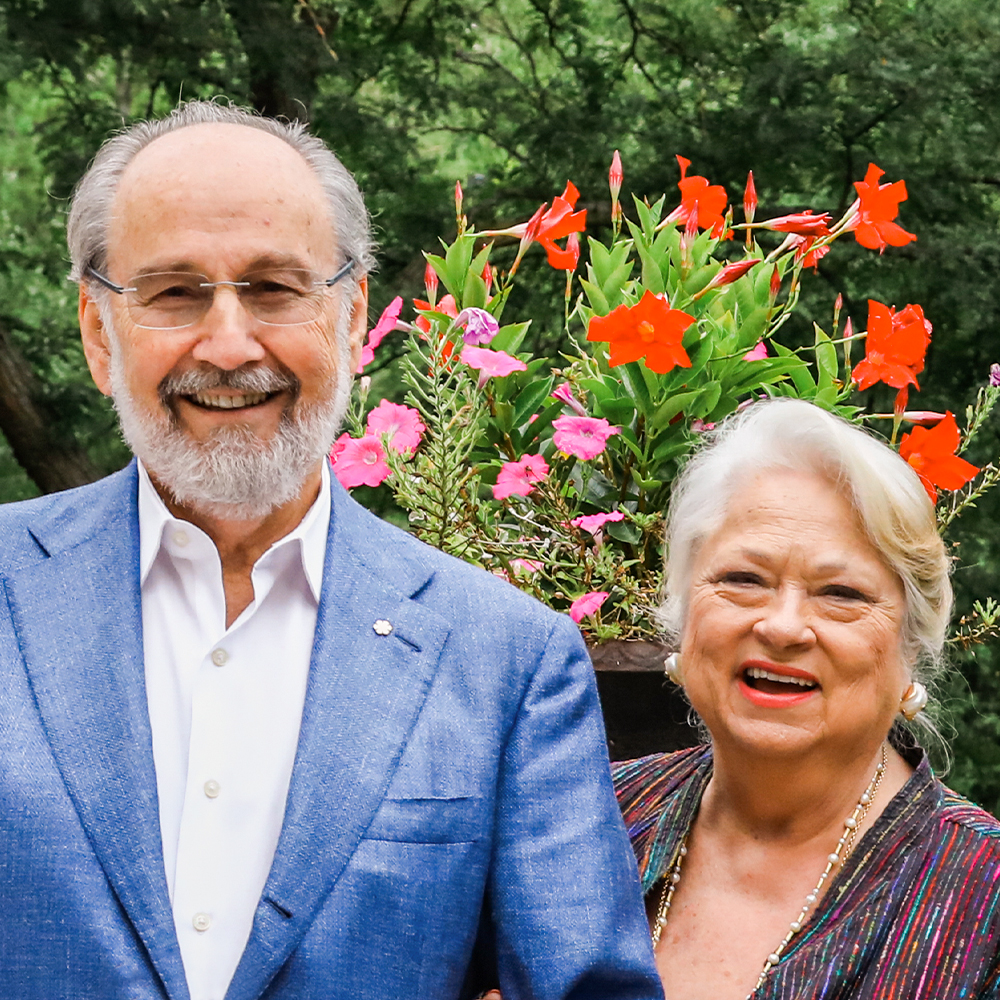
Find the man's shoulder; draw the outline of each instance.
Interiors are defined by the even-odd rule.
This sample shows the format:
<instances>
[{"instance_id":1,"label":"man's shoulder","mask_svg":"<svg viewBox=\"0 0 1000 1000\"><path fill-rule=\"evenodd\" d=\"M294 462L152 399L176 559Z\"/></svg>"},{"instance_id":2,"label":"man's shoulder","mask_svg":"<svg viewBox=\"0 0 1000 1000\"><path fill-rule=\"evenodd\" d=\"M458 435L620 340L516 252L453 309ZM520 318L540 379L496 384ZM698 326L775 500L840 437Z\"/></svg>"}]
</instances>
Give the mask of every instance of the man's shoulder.
<instances>
[{"instance_id":1,"label":"man's shoulder","mask_svg":"<svg viewBox=\"0 0 1000 1000\"><path fill-rule=\"evenodd\" d=\"M135 470L134 463L124 469L93 483L27 500L0 504L0 573L4 574L27 562L32 562L56 550L69 548L129 515L131 498L135 492Z\"/></svg>"}]
</instances>

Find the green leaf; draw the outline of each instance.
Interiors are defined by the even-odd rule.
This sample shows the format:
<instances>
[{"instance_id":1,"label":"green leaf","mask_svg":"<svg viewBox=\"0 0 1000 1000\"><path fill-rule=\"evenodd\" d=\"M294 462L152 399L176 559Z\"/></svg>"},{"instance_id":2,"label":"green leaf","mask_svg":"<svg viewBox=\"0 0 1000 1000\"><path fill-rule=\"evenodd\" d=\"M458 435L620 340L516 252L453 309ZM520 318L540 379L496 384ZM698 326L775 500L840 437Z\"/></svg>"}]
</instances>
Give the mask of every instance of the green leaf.
<instances>
[{"instance_id":1,"label":"green leaf","mask_svg":"<svg viewBox=\"0 0 1000 1000\"><path fill-rule=\"evenodd\" d=\"M815 342L815 352L819 377L818 384L821 390L834 385L839 373L839 366L836 348L831 339L818 325L814 322Z\"/></svg>"},{"instance_id":2,"label":"green leaf","mask_svg":"<svg viewBox=\"0 0 1000 1000\"><path fill-rule=\"evenodd\" d=\"M715 408L722 394L722 384L717 381L712 381L702 388L698 394L697 399L690 412L690 416L704 418Z\"/></svg>"},{"instance_id":3,"label":"green leaf","mask_svg":"<svg viewBox=\"0 0 1000 1000\"><path fill-rule=\"evenodd\" d=\"M603 291L597 286L586 279L581 278L580 282L586 294L590 304L595 313L600 316L604 316L611 312L611 308Z\"/></svg>"},{"instance_id":4,"label":"green leaf","mask_svg":"<svg viewBox=\"0 0 1000 1000\"><path fill-rule=\"evenodd\" d=\"M701 390L695 390L674 394L658 407L650 422L650 426L655 429L661 429L667 427L672 419L682 412L686 411L697 400Z\"/></svg>"},{"instance_id":5,"label":"green leaf","mask_svg":"<svg viewBox=\"0 0 1000 1000\"><path fill-rule=\"evenodd\" d=\"M537 406L550 394L554 381L553 376L543 379L534 379L525 386L514 404L514 425L520 427L527 421L534 412Z\"/></svg>"},{"instance_id":6,"label":"green leaf","mask_svg":"<svg viewBox=\"0 0 1000 1000\"><path fill-rule=\"evenodd\" d=\"M447 249L445 259L446 266L445 273L441 277L448 291L459 301L465 285L465 279L470 267L474 245L474 237L470 235L464 235L457 238L453 244Z\"/></svg>"},{"instance_id":7,"label":"green leaf","mask_svg":"<svg viewBox=\"0 0 1000 1000\"><path fill-rule=\"evenodd\" d=\"M609 535L617 540L630 544L638 544L641 540L642 534L638 526L626 520L606 523L603 530Z\"/></svg>"},{"instance_id":8,"label":"green leaf","mask_svg":"<svg viewBox=\"0 0 1000 1000\"><path fill-rule=\"evenodd\" d=\"M468 270L461 298L459 304L461 308L474 307L484 309L487 303L487 287L485 281L473 270Z\"/></svg>"},{"instance_id":9,"label":"green leaf","mask_svg":"<svg viewBox=\"0 0 1000 1000\"><path fill-rule=\"evenodd\" d=\"M801 398L811 399L816 392L817 386L805 364L791 368L789 374ZM797 357L794 351L774 341L769 341L779 356L793 358Z\"/></svg>"},{"instance_id":10,"label":"green leaf","mask_svg":"<svg viewBox=\"0 0 1000 1000\"><path fill-rule=\"evenodd\" d=\"M507 325L501 328L490 343L491 349L502 350L509 354L516 354L519 350L531 324L530 320L524 322Z\"/></svg>"},{"instance_id":11,"label":"green leaf","mask_svg":"<svg viewBox=\"0 0 1000 1000\"><path fill-rule=\"evenodd\" d=\"M635 402L636 410L648 416L652 411L652 399L639 362L630 362L618 367L622 378L622 382Z\"/></svg>"}]
</instances>

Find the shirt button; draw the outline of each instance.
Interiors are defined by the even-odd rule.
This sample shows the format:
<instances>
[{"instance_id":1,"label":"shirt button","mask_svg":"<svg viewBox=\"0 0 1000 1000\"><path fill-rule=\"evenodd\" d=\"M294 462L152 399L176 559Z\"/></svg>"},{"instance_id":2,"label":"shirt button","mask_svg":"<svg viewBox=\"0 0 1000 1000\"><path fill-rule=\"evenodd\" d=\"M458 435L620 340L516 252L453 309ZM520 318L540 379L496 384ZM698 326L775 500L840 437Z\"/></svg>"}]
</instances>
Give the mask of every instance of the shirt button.
<instances>
[{"instance_id":1,"label":"shirt button","mask_svg":"<svg viewBox=\"0 0 1000 1000\"><path fill-rule=\"evenodd\" d=\"M173 536L173 540L176 545L180 547L184 547L189 543L189 535L184 530L177 530Z\"/></svg>"},{"instance_id":2,"label":"shirt button","mask_svg":"<svg viewBox=\"0 0 1000 1000\"><path fill-rule=\"evenodd\" d=\"M205 795L212 799L216 798L220 794L221 788L220 784L214 780L207 780L203 786Z\"/></svg>"},{"instance_id":3,"label":"shirt button","mask_svg":"<svg viewBox=\"0 0 1000 1000\"><path fill-rule=\"evenodd\" d=\"M229 657L227 652L224 649L218 648L212 652L211 657L213 663L217 666L222 666L227 662Z\"/></svg>"},{"instance_id":4,"label":"shirt button","mask_svg":"<svg viewBox=\"0 0 1000 1000\"><path fill-rule=\"evenodd\" d=\"M194 929L199 932L204 932L208 930L211 924L211 918L207 913L199 912L194 915L192 922Z\"/></svg>"}]
</instances>

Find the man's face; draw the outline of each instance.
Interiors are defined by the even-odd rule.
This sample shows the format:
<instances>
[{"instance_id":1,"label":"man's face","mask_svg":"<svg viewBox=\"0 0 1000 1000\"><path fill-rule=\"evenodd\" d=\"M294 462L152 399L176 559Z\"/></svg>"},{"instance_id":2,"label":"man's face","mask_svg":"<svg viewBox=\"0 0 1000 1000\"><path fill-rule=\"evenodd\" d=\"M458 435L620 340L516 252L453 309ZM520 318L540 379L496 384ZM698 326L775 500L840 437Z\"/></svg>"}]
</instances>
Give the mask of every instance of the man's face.
<instances>
[{"instance_id":1,"label":"man's face","mask_svg":"<svg viewBox=\"0 0 1000 1000\"><path fill-rule=\"evenodd\" d=\"M366 325L366 289L348 281L324 294L321 314L315 321L291 327L262 324L243 308L232 286L218 288L210 311L192 327L157 331L136 326L121 296L112 294L103 314L114 330L101 321L101 310L85 289L81 293L81 324L88 361L100 389L115 396L127 438L155 476L183 504L190 489L182 483L185 459L208 467L196 470L199 482L220 462L270 455L272 464L289 464L287 434L294 431L297 462L317 468L337 431ZM331 276L341 264L324 193L311 169L299 155L280 139L243 126L216 124L189 127L158 139L136 156L125 172L115 202L109 237L108 278L124 285L135 275L164 271L200 272L211 281L239 281L248 271L278 265ZM224 495L233 485L219 482L202 497L225 508ZM261 494L270 484L246 482L234 492ZM233 495L231 502L240 507L245 497ZM159 445L168 446L169 454L158 454Z\"/></svg>"}]
</instances>

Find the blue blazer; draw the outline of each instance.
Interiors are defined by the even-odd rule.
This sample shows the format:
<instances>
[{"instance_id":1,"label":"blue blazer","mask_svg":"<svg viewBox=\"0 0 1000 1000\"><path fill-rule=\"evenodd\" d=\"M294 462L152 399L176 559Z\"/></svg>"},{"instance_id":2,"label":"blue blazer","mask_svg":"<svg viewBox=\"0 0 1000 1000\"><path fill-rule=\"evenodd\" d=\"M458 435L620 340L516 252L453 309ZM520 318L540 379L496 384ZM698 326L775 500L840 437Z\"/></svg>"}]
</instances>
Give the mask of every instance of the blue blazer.
<instances>
[{"instance_id":1,"label":"blue blazer","mask_svg":"<svg viewBox=\"0 0 1000 1000\"><path fill-rule=\"evenodd\" d=\"M364 511L334 482L331 527L306 700L282 833L244 953L226 1000L449 1000L467 995L474 945L494 954L505 999L658 1000L663 994L655 973L634 861L613 795L593 674L576 627L499 580L430 548ZM0 509L0 996L28 1000L190 1000L165 882L144 675L138 564L137 477L135 464L96 484ZM371 627L377 618L391 621L392 633L382 637Z\"/></svg>"}]
</instances>

